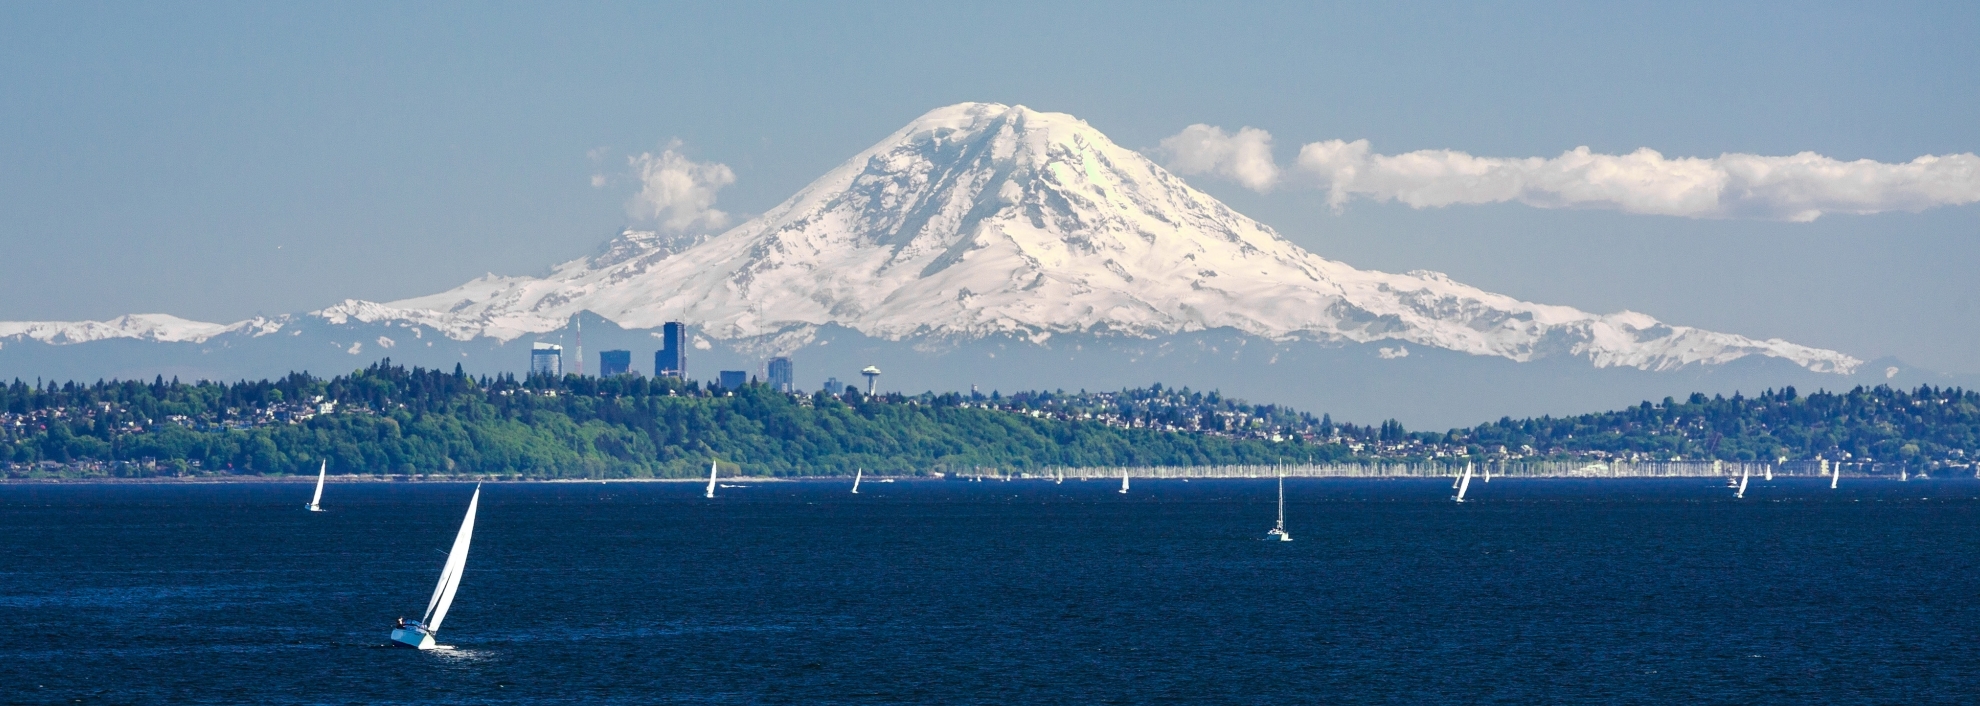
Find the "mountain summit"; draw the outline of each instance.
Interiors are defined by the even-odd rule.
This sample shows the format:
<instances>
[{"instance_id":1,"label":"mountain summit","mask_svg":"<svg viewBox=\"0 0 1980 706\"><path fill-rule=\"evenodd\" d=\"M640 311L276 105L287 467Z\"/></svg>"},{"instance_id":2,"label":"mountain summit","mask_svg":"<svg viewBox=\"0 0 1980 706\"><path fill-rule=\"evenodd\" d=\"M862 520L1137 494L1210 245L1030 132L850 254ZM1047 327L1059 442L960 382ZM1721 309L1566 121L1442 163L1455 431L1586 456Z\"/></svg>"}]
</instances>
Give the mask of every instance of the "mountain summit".
<instances>
[{"instance_id":1,"label":"mountain summit","mask_svg":"<svg viewBox=\"0 0 1980 706\"><path fill-rule=\"evenodd\" d=\"M754 220L679 251L653 233L628 231L598 256L566 263L544 278L489 276L439 294L382 304L351 300L314 314L330 321L400 322L431 327L455 339L510 339L562 329L572 315L589 310L628 328L651 328L669 320L687 321L718 340L763 339L775 346L801 345L817 327L834 324L877 339L1018 337L1037 343L1068 333L1142 337L1225 329L1278 341L1407 343L1521 361L1553 356L1583 356L1595 365L1661 370L1761 356L1785 359L1811 371L1848 373L1861 362L1839 352L1665 324L1633 311L1598 316L1569 307L1534 304L1464 285L1436 272L1384 273L1357 269L1310 253L1071 116L997 104L965 103L929 111Z\"/></svg>"}]
</instances>

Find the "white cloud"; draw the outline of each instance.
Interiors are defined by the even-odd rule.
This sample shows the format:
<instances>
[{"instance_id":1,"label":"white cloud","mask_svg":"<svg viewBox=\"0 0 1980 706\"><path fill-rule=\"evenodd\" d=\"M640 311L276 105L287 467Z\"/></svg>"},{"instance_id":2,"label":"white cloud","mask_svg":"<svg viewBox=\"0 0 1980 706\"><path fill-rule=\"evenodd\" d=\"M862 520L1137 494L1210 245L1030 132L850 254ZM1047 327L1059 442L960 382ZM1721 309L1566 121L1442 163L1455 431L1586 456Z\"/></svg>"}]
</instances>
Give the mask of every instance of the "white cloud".
<instances>
[{"instance_id":1,"label":"white cloud","mask_svg":"<svg viewBox=\"0 0 1980 706\"><path fill-rule=\"evenodd\" d=\"M1168 168L1182 175L1211 174L1232 180L1247 188L1261 192L1269 190L1279 180L1279 171L1272 154L1270 133L1264 130L1248 127L1241 128L1235 135L1225 133L1222 128L1196 123L1178 133L1159 142L1160 147L1168 156Z\"/></svg>"},{"instance_id":2,"label":"white cloud","mask_svg":"<svg viewBox=\"0 0 1980 706\"><path fill-rule=\"evenodd\" d=\"M1298 169L1318 180L1337 210L1353 197L1397 201L1419 208L1514 201L1542 208L1591 208L1699 218L1749 218L1810 222L1826 213L1867 214L1888 211L1910 211L1980 202L1980 158L1970 153L1921 157L1900 165L1863 160L1844 162L1810 152L1780 157L1730 153L1713 158L1668 158L1647 147L1625 155L1597 154L1582 146L1553 158L1486 158L1449 150L1424 150L1395 155L1372 154L1368 141L1331 141L1305 144L1298 157Z\"/></svg>"},{"instance_id":3,"label":"white cloud","mask_svg":"<svg viewBox=\"0 0 1980 706\"><path fill-rule=\"evenodd\" d=\"M627 212L634 218L656 220L667 230L682 231L697 228L720 228L729 224L728 214L714 208L717 191L735 182L735 175L727 165L711 162L694 162L678 152L682 141L672 140L658 156L649 152L628 159L642 187L626 204Z\"/></svg>"}]
</instances>

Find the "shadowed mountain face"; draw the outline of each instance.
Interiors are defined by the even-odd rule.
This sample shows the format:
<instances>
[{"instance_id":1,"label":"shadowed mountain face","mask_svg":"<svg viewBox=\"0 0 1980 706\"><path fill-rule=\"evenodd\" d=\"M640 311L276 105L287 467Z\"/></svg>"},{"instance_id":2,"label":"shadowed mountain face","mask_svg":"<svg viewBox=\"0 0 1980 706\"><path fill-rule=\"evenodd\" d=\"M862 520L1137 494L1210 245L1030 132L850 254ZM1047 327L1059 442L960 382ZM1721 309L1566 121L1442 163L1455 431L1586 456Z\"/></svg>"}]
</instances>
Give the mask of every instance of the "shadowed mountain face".
<instances>
[{"instance_id":1,"label":"shadowed mountain face","mask_svg":"<svg viewBox=\"0 0 1980 706\"><path fill-rule=\"evenodd\" d=\"M52 344L76 360L107 355L85 370L140 372L158 367L135 347L90 345L90 341L142 341L202 351L188 367L225 375L276 374L327 357L351 367L385 354L413 363L447 350L432 362L506 371L524 367L528 341L563 335L573 316L591 311L612 329L643 331L677 319L693 325L710 355L747 370L771 354L825 360L850 347L865 347L923 378L905 389L965 389L972 383L1011 387L1112 386L1123 371L1146 371L1120 385L1152 382L1259 390L1249 396L1322 410L1441 420L1456 408L1405 391L1425 384L1484 396L1453 424L1520 412L1577 411L1609 403L1624 386L1679 394L1742 369L1802 385L1841 386L1863 363L1839 352L1671 325L1631 311L1600 315L1492 294L1425 270L1400 275L1362 270L1309 253L1070 116L974 102L933 110L832 171L772 210L723 234L694 241L629 230L597 256L562 264L546 277L484 277L447 292L387 304L352 300L312 313L221 326L154 315L101 322L0 323L0 362L64 359L22 352ZM1506 389L1462 383L1473 374L1526 382ZM646 361L655 342L641 334L625 345ZM1302 390L1367 387L1354 399ZM1275 353L1230 356L1231 350Z\"/></svg>"}]
</instances>

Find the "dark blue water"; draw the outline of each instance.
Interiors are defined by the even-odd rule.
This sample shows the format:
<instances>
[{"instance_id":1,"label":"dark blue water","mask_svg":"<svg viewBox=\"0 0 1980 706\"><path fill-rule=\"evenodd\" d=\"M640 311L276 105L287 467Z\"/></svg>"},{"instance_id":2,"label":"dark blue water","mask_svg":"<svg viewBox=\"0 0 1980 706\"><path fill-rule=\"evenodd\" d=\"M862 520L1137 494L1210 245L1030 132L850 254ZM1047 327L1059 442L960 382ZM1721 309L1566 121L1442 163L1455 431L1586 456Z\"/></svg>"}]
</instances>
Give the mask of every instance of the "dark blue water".
<instances>
[{"instance_id":1,"label":"dark blue water","mask_svg":"<svg viewBox=\"0 0 1980 706\"><path fill-rule=\"evenodd\" d=\"M1125 497L1112 482L867 483L857 497L835 482L760 484L705 501L697 484L488 484L471 559L442 641L460 649L426 653L383 647L393 619L423 609L472 487L459 484L332 484L322 514L301 512L308 485L0 485L0 701L26 703L851 703L1450 702L1971 703L1980 692L1980 482L1759 483L1739 502L1715 480L1500 481L1473 484L1474 503L1450 504L1448 481L1290 480L1292 544L1257 541L1273 519L1272 481L1139 481Z\"/></svg>"}]
</instances>

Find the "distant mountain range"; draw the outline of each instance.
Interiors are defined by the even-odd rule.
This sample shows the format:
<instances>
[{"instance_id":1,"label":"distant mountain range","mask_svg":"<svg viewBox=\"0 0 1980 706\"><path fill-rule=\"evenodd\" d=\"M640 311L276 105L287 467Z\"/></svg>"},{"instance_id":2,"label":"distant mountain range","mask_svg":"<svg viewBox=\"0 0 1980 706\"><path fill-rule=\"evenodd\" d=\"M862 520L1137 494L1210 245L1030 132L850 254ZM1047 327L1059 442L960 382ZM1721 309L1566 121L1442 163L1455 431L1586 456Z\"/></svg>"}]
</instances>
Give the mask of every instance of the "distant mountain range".
<instances>
[{"instance_id":1,"label":"distant mountain range","mask_svg":"<svg viewBox=\"0 0 1980 706\"><path fill-rule=\"evenodd\" d=\"M966 390L972 383L1016 388L1189 384L1356 417L1397 416L1417 424L1458 425L1500 416L1584 410L1728 385L1842 387L1914 371L1888 360L1872 365L1840 352L1668 324L1636 312L1596 314L1489 293L1429 270L1395 274L1358 269L1308 252L1071 116L995 104L967 103L930 111L820 178L775 208L720 235L693 240L628 230L595 256L564 263L542 278L489 275L443 293L392 302L346 301L318 311L218 325L151 313L97 322L0 322L0 375L111 376L165 373L212 377L266 376L304 367L339 373L379 357L487 371L523 369L528 355L509 343L556 338L573 345L572 321L582 316L594 349L629 347L640 362L657 343L647 334L667 321L685 321L696 330L695 376L710 378L718 367L753 369L768 355L793 355L811 387L830 374L850 380L865 363L880 363L897 389Z\"/></svg>"}]
</instances>

